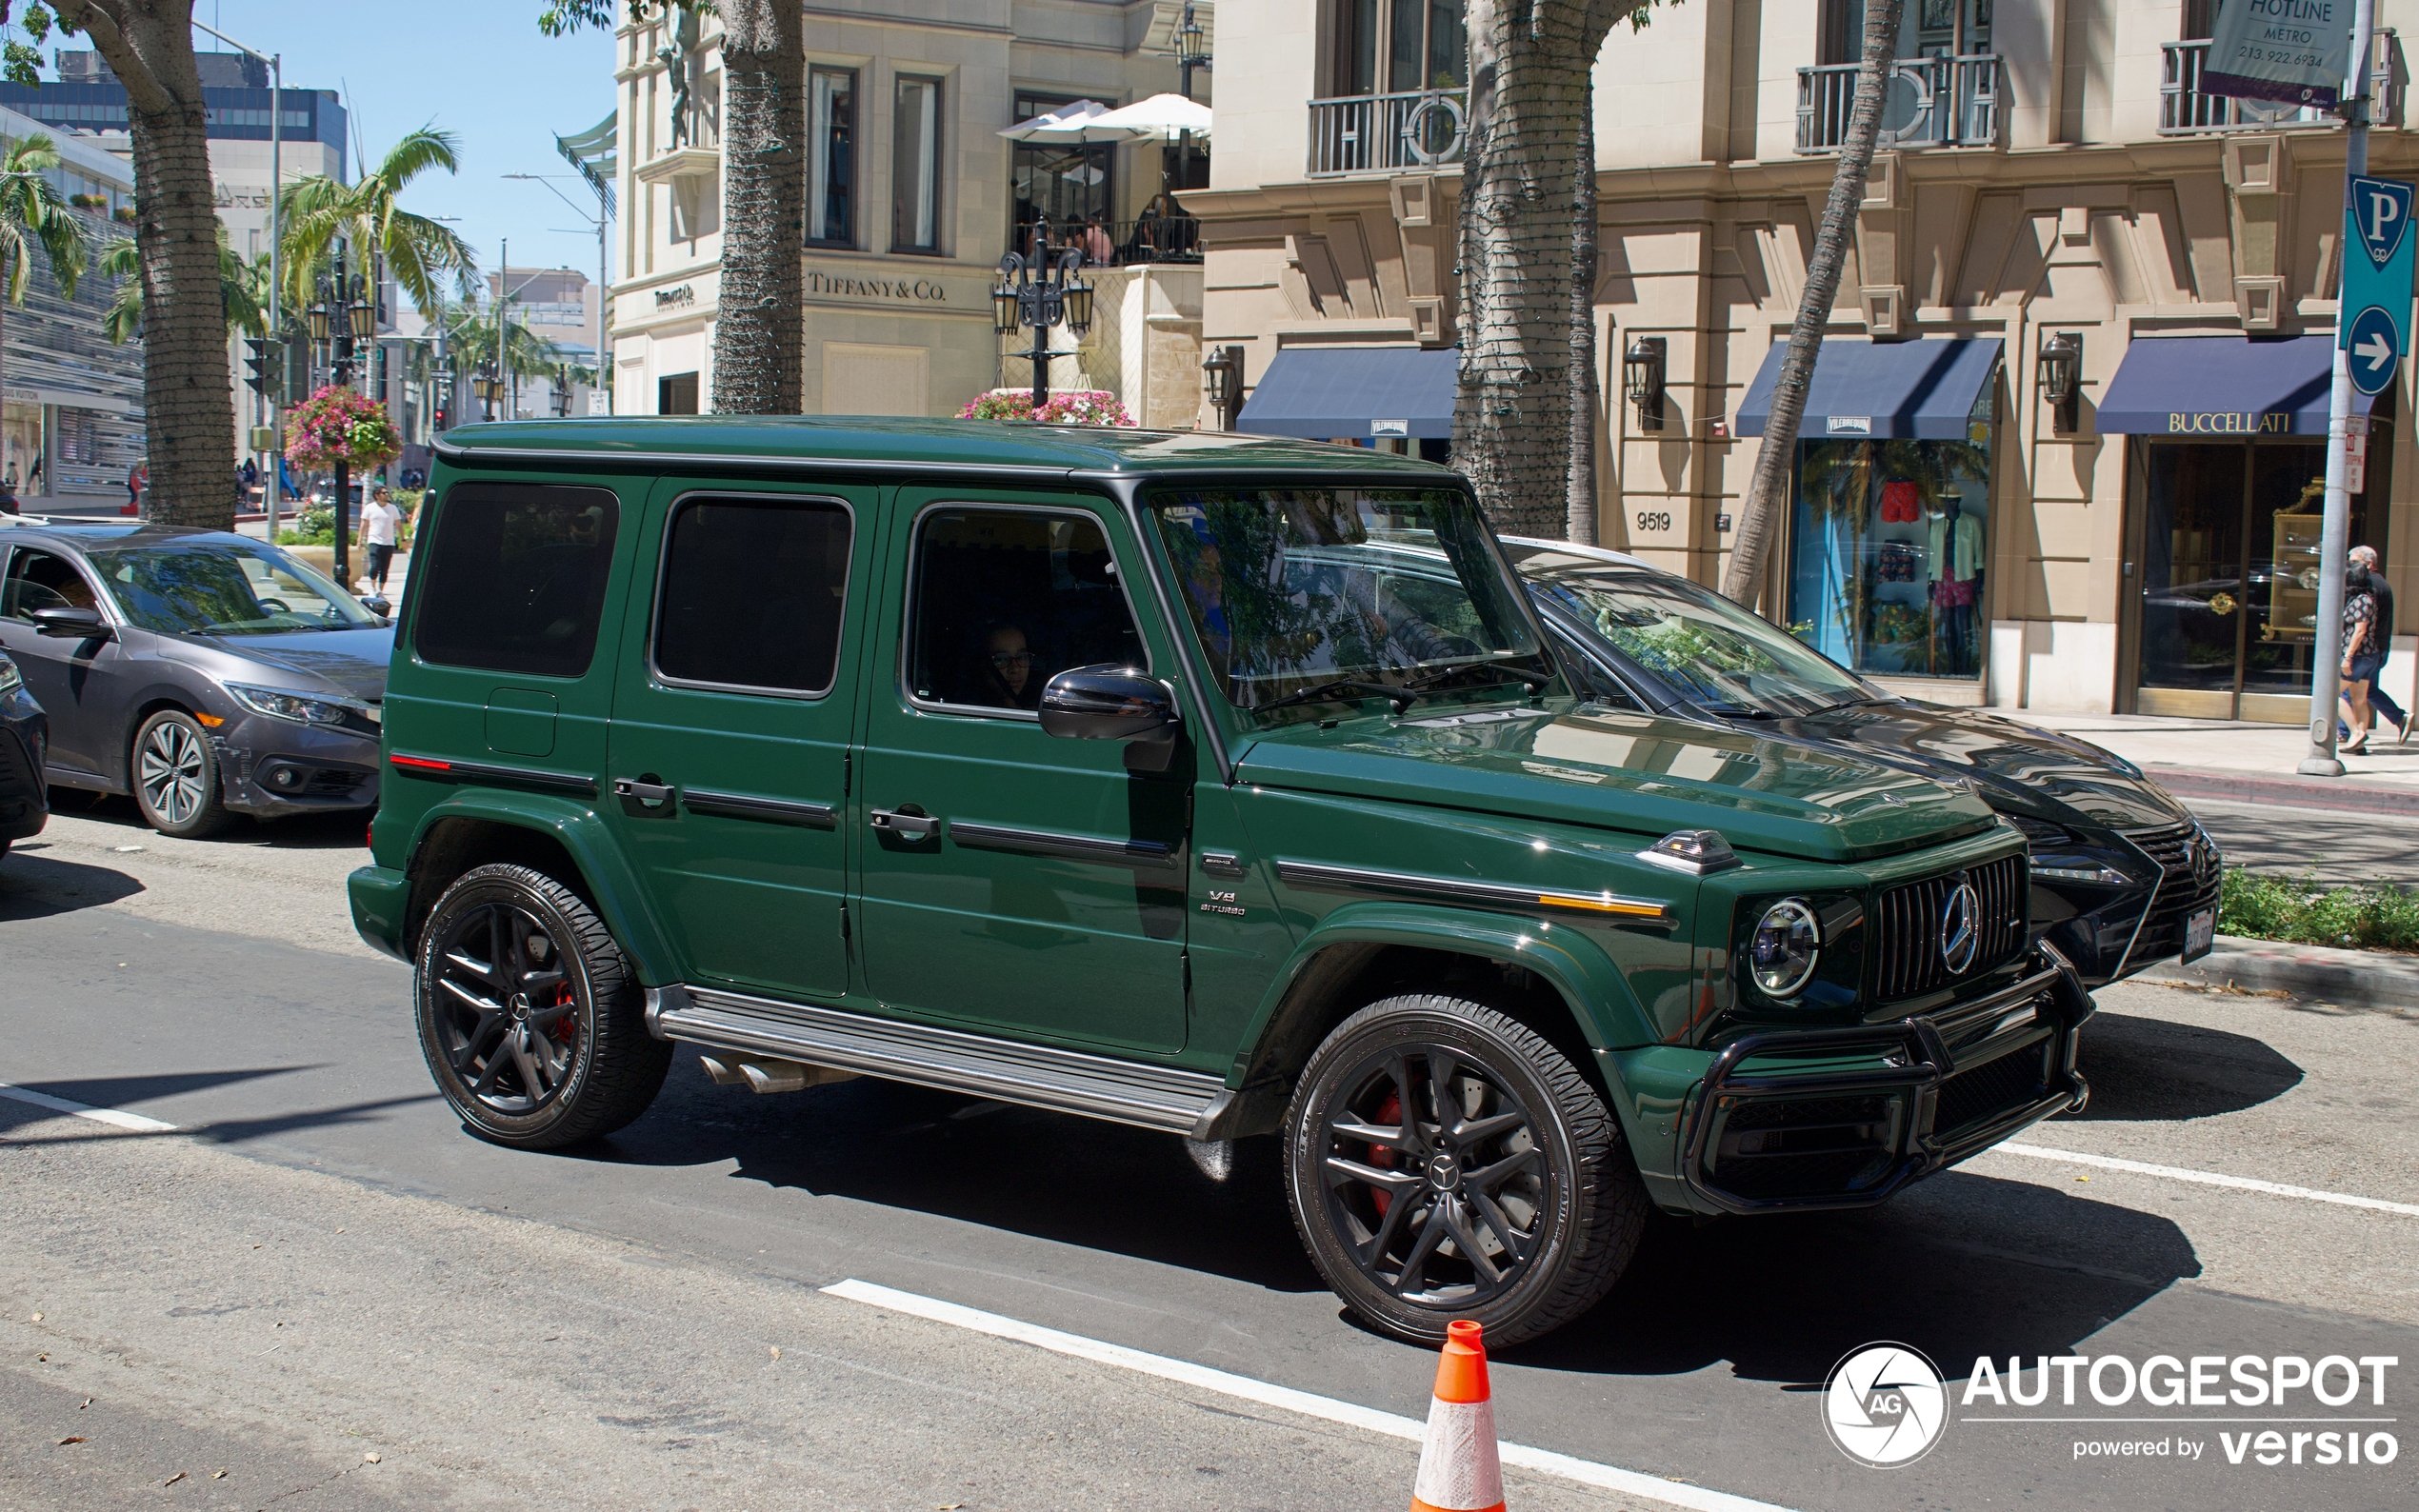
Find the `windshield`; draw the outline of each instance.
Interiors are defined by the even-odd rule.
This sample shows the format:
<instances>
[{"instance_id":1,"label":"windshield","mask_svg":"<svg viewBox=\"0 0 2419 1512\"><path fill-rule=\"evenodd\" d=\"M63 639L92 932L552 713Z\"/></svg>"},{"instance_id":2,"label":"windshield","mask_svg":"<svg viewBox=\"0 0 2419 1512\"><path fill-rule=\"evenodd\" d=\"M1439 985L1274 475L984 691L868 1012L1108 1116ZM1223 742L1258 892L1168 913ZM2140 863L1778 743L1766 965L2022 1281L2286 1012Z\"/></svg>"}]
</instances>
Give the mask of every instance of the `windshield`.
<instances>
[{"instance_id":1,"label":"windshield","mask_svg":"<svg viewBox=\"0 0 2419 1512\"><path fill-rule=\"evenodd\" d=\"M1873 691L1853 676L1779 628L1700 585L1672 575L1637 569L1592 565L1569 568L1531 567L1528 576L1546 597L1592 629L1626 658L1700 704L1783 715L1805 714L1869 698Z\"/></svg>"},{"instance_id":2,"label":"windshield","mask_svg":"<svg viewBox=\"0 0 2419 1512\"><path fill-rule=\"evenodd\" d=\"M1542 681L1553 675L1472 501L1456 490L1309 489L1188 491L1152 499L1158 531L1212 676L1230 704L1249 711L1339 681L1391 687L1426 683L1453 668L1472 668L1456 686L1484 686L1526 676ZM1337 701L1360 695L1339 689Z\"/></svg>"},{"instance_id":3,"label":"windshield","mask_svg":"<svg viewBox=\"0 0 2419 1512\"><path fill-rule=\"evenodd\" d=\"M144 629L166 634L248 635L372 627L379 621L331 583L281 550L246 542L206 541L133 549L91 551L89 557L130 622Z\"/></svg>"}]
</instances>

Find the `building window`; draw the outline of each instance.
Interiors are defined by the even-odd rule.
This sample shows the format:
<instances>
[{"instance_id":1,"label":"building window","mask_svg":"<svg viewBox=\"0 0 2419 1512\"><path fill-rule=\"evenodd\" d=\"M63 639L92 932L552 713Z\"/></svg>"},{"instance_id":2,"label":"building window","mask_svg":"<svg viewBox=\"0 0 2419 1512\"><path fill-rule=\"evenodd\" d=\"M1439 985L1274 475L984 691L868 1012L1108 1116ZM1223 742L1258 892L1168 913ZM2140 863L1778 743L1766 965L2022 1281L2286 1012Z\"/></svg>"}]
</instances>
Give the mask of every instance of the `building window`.
<instances>
[{"instance_id":1,"label":"building window","mask_svg":"<svg viewBox=\"0 0 2419 1512\"><path fill-rule=\"evenodd\" d=\"M97 413L91 410L62 407L56 410L59 459L64 463L91 464L99 461L100 437Z\"/></svg>"},{"instance_id":2,"label":"building window","mask_svg":"<svg viewBox=\"0 0 2419 1512\"><path fill-rule=\"evenodd\" d=\"M940 111L941 83L935 79L902 77L896 81L894 107L893 184L893 249L902 250L939 251Z\"/></svg>"},{"instance_id":3,"label":"building window","mask_svg":"<svg viewBox=\"0 0 2419 1512\"><path fill-rule=\"evenodd\" d=\"M807 240L816 245L846 247L854 246L853 185L855 169L854 74L852 70L812 69L810 83L810 163Z\"/></svg>"},{"instance_id":4,"label":"building window","mask_svg":"<svg viewBox=\"0 0 2419 1512\"><path fill-rule=\"evenodd\" d=\"M1464 7L1456 0L1342 0L1335 12L1339 34L1334 55L1338 60L1337 94L1358 94L1463 89L1469 81Z\"/></svg>"},{"instance_id":5,"label":"building window","mask_svg":"<svg viewBox=\"0 0 2419 1512\"><path fill-rule=\"evenodd\" d=\"M699 413L699 373L692 371L660 377L658 385L658 415L694 415Z\"/></svg>"},{"instance_id":6,"label":"building window","mask_svg":"<svg viewBox=\"0 0 2419 1512\"><path fill-rule=\"evenodd\" d=\"M1080 227L1095 215L1105 222L1112 219L1112 174L1117 148L1111 144L1050 144L1016 143L1011 160L1016 234L1011 248L1030 256L1036 251L1035 238L1025 229L1047 217L1054 228ZM1072 97L1020 93L1015 97L1013 118L1021 123L1075 101ZM1066 235L1053 231L1053 245L1075 245Z\"/></svg>"}]
</instances>

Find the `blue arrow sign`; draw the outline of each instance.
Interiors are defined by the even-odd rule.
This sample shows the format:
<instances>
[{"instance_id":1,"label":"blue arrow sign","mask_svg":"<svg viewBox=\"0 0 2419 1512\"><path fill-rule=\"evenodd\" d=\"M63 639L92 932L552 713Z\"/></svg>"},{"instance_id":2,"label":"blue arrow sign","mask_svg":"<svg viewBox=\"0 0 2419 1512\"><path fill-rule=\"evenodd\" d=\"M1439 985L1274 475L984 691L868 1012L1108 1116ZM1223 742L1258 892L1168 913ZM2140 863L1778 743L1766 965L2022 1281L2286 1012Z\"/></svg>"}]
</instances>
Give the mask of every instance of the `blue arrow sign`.
<instances>
[{"instance_id":1,"label":"blue arrow sign","mask_svg":"<svg viewBox=\"0 0 2419 1512\"><path fill-rule=\"evenodd\" d=\"M2338 321L2338 346L2346 351L2353 385L2362 394L2377 395L2391 384L2401 356L2409 349L2409 328L2412 305L2414 250L2419 235L2412 230L2413 189L2409 183L2355 176L2348 184Z\"/></svg>"},{"instance_id":2,"label":"blue arrow sign","mask_svg":"<svg viewBox=\"0 0 2419 1512\"><path fill-rule=\"evenodd\" d=\"M2390 385L2398 363L2400 333L2395 320L2386 308L2374 305L2362 309L2347 327L2349 364L2352 384L2361 393L2374 396Z\"/></svg>"}]
</instances>

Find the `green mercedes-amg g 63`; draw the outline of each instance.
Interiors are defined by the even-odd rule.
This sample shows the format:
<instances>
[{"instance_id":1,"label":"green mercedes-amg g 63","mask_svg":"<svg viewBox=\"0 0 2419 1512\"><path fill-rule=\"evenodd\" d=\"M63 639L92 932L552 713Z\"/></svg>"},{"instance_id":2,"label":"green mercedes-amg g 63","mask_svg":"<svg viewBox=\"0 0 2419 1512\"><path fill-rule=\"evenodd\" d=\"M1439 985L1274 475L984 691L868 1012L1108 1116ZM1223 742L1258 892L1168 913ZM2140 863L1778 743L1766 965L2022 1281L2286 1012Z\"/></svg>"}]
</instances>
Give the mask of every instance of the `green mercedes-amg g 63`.
<instances>
[{"instance_id":1,"label":"green mercedes-amg g 63","mask_svg":"<svg viewBox=\"0 0 2419 1512\"><path fill-rule=\"evenodd\" d=\"M1969 791L1848 757L1575 699L1463 480L1440 467L1326 446L1216 436L940 422L716 418L498 424L454 432L439 448L383 710L386 774L370 865L350 883L362 936L412 964L418 1033L436 1084L472 1130L531 1149L608 1135L644 1113L684 1041L719 1081L773 1093L870 1074L1222 1142L1272 1135L1303 1242L1345 1303L1385 1332L1432 1342L1466 1316L1507 1343L1564 1323L1597 1301L1631 1256L1649 1208L1709 1215L1868 1204L2085 1098L2074 1048L2091 1003L2067 964L2029 938L2025 842Z\"/></svg>"}]
</instances>

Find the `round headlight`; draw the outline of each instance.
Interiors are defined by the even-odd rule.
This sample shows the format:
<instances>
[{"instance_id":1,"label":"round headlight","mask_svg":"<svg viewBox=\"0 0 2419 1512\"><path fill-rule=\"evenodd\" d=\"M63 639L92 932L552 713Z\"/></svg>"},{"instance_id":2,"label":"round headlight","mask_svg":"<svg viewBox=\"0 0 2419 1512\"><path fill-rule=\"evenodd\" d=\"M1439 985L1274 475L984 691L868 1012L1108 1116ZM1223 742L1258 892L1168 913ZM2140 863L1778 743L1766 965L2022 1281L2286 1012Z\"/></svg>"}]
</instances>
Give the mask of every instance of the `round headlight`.
<instances>
[{"instance_id":1,"label":"round headlight","mask_svg":"<svg viewBox=\"0 0 2419 1512\"><path fill-rule=\"evenodd\" d=\"M1749 945L1749 967L1757 988L1771 997L1786 998L1797 993L1812 976L1819 961L1822 940L1820 924L1810 907L1801 899L1788 899L1772 905L1759 921Z\"/></svg>"}]
</instances>

